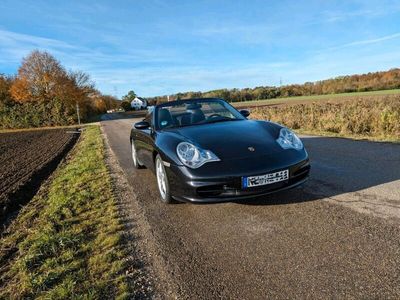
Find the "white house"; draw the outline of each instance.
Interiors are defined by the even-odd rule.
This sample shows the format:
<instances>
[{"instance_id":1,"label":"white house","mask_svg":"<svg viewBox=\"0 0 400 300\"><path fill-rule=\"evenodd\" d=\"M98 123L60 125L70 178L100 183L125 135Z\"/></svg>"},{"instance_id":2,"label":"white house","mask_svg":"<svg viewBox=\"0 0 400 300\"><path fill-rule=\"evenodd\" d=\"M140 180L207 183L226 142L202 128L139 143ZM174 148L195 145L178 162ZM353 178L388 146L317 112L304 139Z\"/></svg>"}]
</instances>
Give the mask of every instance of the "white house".
<instances>
[{"instance_id":1,"label":"white house","mask_svg":"<svg viewBox=\"0 0 400 300\"><path fill-rule=\"evenodd\" d=\"M139 97L135 97L135 99L131 101L131 105L132 109L137 110L145 109L147 106L147 101L143 98Z\"/></svg>"}]
</instances>

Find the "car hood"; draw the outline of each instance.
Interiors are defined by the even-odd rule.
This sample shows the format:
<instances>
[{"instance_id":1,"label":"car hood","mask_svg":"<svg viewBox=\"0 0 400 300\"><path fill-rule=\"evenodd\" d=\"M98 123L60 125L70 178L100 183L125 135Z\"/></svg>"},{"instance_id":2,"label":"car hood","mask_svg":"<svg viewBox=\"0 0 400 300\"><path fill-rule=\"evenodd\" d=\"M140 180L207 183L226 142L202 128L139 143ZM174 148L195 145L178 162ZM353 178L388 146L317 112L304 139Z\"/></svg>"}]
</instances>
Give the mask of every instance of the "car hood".
<instances>
[{"instance_id":1,"label":"car hood","mask_svg":"<svg viewBox=\"0 0 400 300\"><path fill-rule=\"evenodd\" d=\"M211 150L214 153L221 159L233 159L266 155L283 151L276 141L276 131L271 123L260 121L244 120L238 121L230 121L206 124L183 127L171 129L170 132L181 136L186 140L207 150Z\"/></svg>"}]
</instances>

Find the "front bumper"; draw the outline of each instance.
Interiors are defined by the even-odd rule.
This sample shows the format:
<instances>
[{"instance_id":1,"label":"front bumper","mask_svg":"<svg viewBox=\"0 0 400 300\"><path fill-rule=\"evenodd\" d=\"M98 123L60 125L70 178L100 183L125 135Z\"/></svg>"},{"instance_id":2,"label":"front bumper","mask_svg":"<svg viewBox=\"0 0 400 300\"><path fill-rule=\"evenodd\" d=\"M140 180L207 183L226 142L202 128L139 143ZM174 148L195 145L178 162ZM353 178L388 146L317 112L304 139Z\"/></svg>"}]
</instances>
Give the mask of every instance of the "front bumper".
<instances>
[{"instance_id":1,"label":"front bumper","mask_svg":"<svg viewBox=\"0 0 400 300\"><path fill-rule=\"evenodd\" d=\"M310 170L309 160L305 151L302 157L295 155L291 157L279 155L262 159L258 158L256 162L247 160L235 162L235 171L233 171L227 166L210 163L207 170L198 171L187 168L183 166L171 165L167 169L171 192L174 199L185 202L219 202L246 199L264 195L295 187L305 182L308 178ZM289 169L289 180L261 186L246 188L242 188L242 176L250 176L261 175Z\"/></svg>"}]
</instances>

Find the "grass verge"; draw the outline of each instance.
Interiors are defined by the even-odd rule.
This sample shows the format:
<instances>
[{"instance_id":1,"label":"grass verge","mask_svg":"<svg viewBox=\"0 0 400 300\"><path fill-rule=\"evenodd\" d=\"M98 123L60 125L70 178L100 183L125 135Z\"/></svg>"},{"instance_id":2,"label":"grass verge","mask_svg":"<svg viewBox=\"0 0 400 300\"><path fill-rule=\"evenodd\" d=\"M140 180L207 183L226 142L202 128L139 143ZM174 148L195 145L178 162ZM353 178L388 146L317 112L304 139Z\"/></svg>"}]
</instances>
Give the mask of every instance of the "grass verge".
<instances>
[{"instance_id":1,"label":"grass verge","mask_svg":"<svg viewBox=\"0 0 400 300\"><path fill-rule=\"evenodd\" d=\"M68 129L75 130L80 127L77 125L69 125L67 126L51 126L37 127L25 128L7 129L0 129L0 133L7 133L29 131L41 131L45 129Z\"/></svg>"},{"instance_id":2,"label":"grass verge","mask_svg":"<svg viewBox=\"0 0 400 300\"><path fill-rule=\"evenodd\" d=\"M124 251L123 226L119 218L116 200L113 194L111 179L105 163L104 144L98 126L88 126L82 134L81 138L66 162L56 172L52 178L20 213L3 235L0 241L0 299L41 298L51 299L56 298L75 298L90 299L123 298L129 297L129 290L124 273L124 259L126 255Z\"/></svg>"}]
</instances>

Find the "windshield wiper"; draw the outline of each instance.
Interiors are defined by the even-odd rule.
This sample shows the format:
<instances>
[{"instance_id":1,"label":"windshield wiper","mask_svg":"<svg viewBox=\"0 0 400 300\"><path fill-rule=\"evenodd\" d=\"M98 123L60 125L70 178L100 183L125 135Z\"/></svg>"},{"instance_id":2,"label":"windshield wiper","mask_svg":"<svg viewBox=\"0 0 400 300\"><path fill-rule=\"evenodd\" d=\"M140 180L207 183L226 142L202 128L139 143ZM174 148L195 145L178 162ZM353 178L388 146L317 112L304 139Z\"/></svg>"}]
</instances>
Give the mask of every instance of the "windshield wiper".
<instances>
[{"instance_id":1,"label":"windshield wiper","mask_svg":"<svg viewBox=\"0 0 400 300\"><path fill-rule=\"evenodd\" d=\"M227 121L236 121L241 119L226 118L221 118L223 119L208 120L210 121L205 122L205 124L212 123L222 122Z\"/></svg>"}]
</instances>

